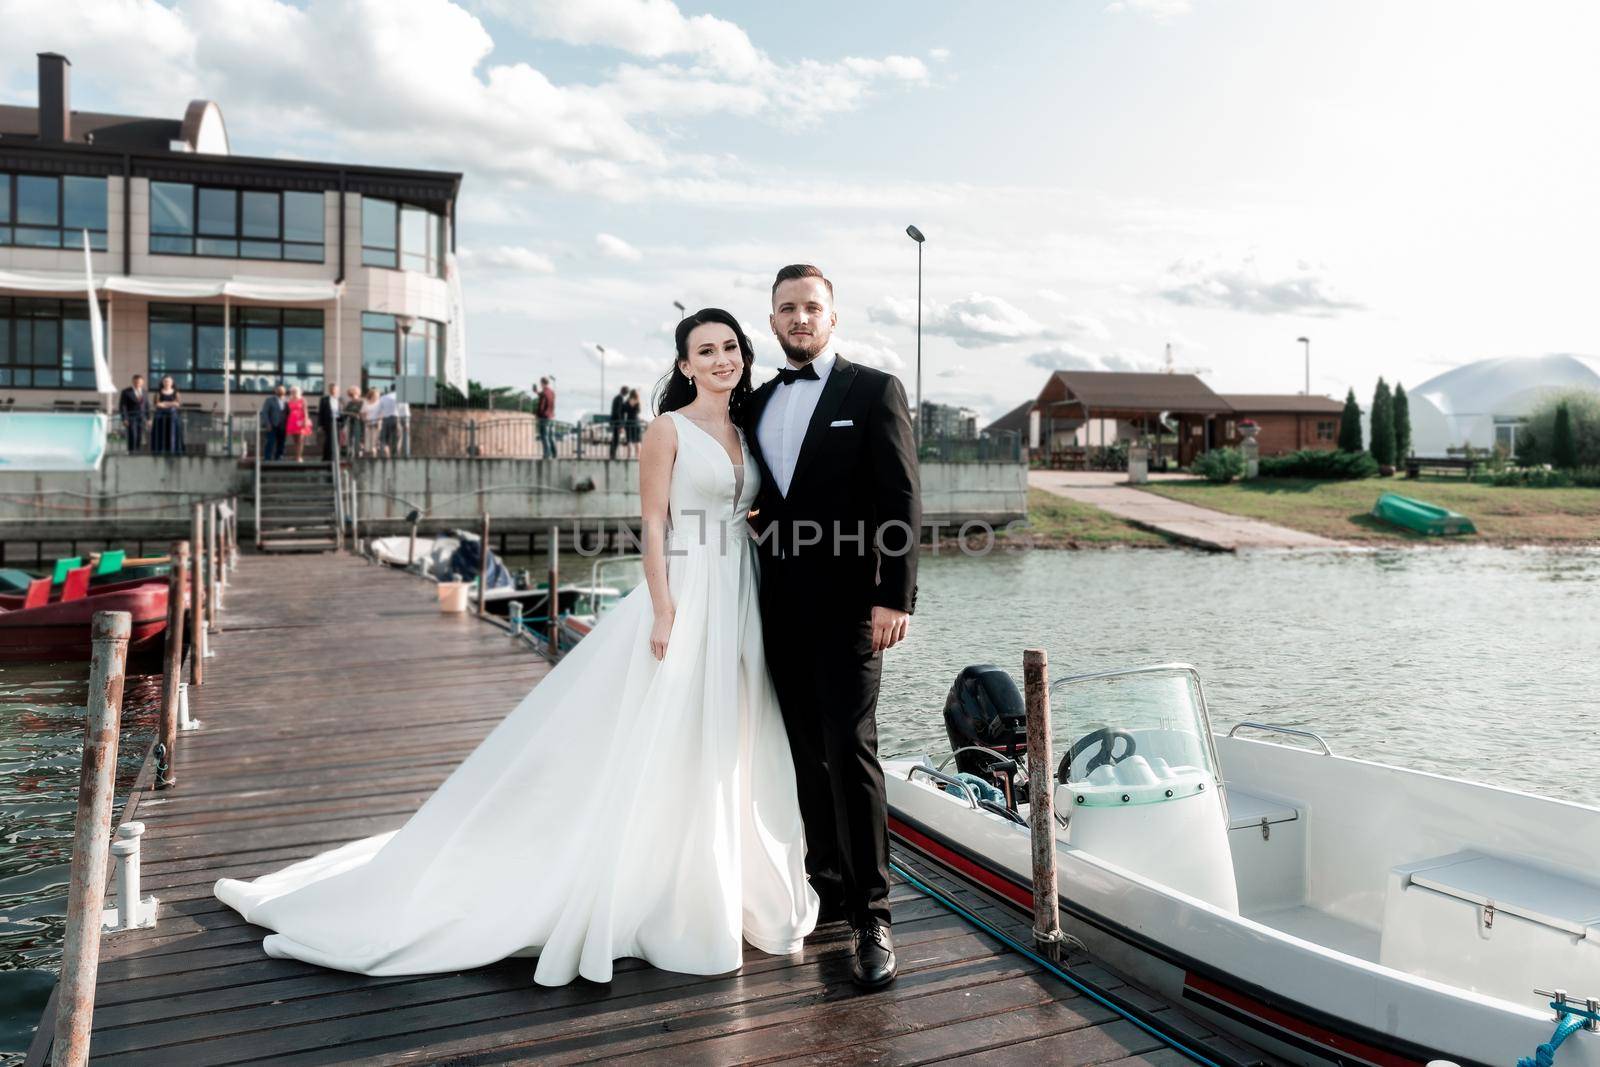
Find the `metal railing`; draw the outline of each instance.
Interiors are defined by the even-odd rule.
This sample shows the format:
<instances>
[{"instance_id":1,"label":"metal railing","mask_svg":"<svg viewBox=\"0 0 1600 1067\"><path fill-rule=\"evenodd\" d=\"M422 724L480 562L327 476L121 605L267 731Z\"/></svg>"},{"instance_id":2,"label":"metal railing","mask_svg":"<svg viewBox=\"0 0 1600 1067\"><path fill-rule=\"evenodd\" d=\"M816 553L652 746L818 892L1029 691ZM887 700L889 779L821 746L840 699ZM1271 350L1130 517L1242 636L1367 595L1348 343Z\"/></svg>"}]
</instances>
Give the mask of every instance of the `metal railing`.
<instances>
[{"instance_id":1,"label":"metal railing","mask_svg":"<svg viewBox=\"0 0 1600 1067\"><path fill-rule=\"evenodd\" d=\"M919 448L919 458L924 461L946 463L1023 463L1026 458L1021 434L1014 431L994 431L974 437L944 436L922 438Z\"/></svg>"}]
</instances>

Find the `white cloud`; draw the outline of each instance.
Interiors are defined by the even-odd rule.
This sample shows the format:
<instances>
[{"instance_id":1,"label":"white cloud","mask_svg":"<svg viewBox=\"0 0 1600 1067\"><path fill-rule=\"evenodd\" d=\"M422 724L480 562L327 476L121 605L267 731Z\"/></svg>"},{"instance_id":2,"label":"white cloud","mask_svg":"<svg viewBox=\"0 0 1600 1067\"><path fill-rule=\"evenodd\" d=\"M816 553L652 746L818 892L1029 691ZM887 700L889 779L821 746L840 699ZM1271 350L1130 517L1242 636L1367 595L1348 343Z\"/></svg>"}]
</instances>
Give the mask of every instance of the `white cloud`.
<instances>
[{"instance_id":1,"label":"white cloud","mask_svg":"<svg viewBox=\"0 0 1600 1067\"><path fill-rule=\"evenodd\" d=\"M1110 332L1100 320L1088 315L1066 315L1064 319L1065 329L1070 333L1099 341L1109 340Z\"/></svg>"},{"instance_id":2,"label":"white cloud","mask_svg":"<svg viewBox=\"0 0 1600 1067\"><path fill-rule=\"evenodd\" d=\"M1331 317L1346 311L1361 310L1362 305L1346 298L1324 278L1301 262L1286 270L1276 271L1264 268L1252 257L1246 257L1240 264L1212 267L1202 260L1178 260L1169 268L1158 295L1171 302L1182 306L1226 309L1261 315L1290 314Z\"/></svg>"},{"instance_id":3,"label":"white cloud","mask_svg":"<svg viewBox=\"0 0 1600 1067\"><path fill-rule=\"evenodd\" d=\"M1161 361L1147 357L1133 350L1121 349L1111 353L1100 353L1069 344L1063 344L1028 356L1025 361L1028 365L1050 371L1061 370L1111 371L1122 372L1155 372L1162 369Z\"/></svg>"},{"instance_id":4,"label":"white cloud","mask_svg":"<svg viewBox=\"0 0 1600 1067\"><path fill-rule=\"evenodd\" d=\"M879 333L873 333L860 338L844 337L836 334L832 346L836 352L853 362L896 373L904 371L909 365L892 346L890 339Z\"/></svg>"},{"instance_id":5,"label":"white cloud","mask_svg":"<svg viewBox=\"0 0 1600 1067\"><path fill-rule=\"evenodd\" d=\"M464 264L474 267L480 266L503 269L515 272L546 274L553 273L556 268L553 260L548 255L518 246L493 246L481 249L461 249L460 256Z\"/></svg>"},{"instance_id":6,"label":"white cloud","mask_svg":"<svg viewBox=\"0 0 1600 1067\"><path fill-rule=\"evenodd\" d=\"M607 233L596 234L596 243L602 254L609 258L629 262L637 262L643 259L643 253L638 249L621 238Z\"/></svg>"},{"instance_id":7,"label":"white cloud","mask_svg":"<svg viewBox=\"0 0 1600 1067\"><path fill-rule=\"evenodd\" d=\"M927 301L922 326L925 333L951 338L961 347L976 347L1052 337L1052 331L1006 300L976 292L946 305ZM890 297L867 309L871 321L902 326L915 326L917 309L915 300Z\"/></svg>"},{"instance_id":8,"label":"white cloud","mask_svg":"<svg viewBox=\"0 0 1600 1067\"><path fill-rule=\"evenodd\" d=\"M949 59L951 52L949 48L938 47L929 49L928 54L930 58L938 62L943 62Z\"/></svg>"},{"instance_id":9,"label":"white cloud","mask_svg":"<svg viewBox=\"0 0 1600 1067\"><path fill-rule=\"evenodd\" d=\"M1189 14L1192 9L1191 0L1114 0L1106 6L1105 11L1112 13L1130 13L1142 16L1158 22L1163 22L1173 18Z\"/></svg>"}]
</instances>

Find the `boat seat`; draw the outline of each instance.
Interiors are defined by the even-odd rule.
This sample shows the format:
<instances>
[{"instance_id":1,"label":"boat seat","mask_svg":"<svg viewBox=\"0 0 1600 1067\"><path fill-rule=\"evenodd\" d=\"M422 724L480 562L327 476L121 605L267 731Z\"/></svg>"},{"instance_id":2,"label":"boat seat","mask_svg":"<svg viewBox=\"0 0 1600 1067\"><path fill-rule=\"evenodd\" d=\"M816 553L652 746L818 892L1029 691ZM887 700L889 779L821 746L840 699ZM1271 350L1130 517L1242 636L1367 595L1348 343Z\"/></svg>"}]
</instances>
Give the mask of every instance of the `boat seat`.
<instances>
[{"instance_id":1,"label":"boat seat","mask_svg":"<svg viewBox=\"0 0 1600 1067\"><path fill-rule=\"evenodd\" d=\"M62 588L61 603L81 599L87 595L93 567L86 565L68 571Z\"/></svg>"},{"instance_id":2,"label":"boat seat","mask_svg":"<svg viewBox=\"0 0 1600 1067\"><path fill-rule=\"evenodd\" d=\"M1291 803L1252 793L1229 784L1226 792L1229 830L1261 826L1264 821L1270 825L1299 820L1300 811Z\"/></svg>"},{"instance_id":3,"label":"boat seat","mask_svg":"<svg viewBox=\"0 0 1600 1067\"><path fill-rule=\"evenodd\" d=\"M48 603L52 582L46 576L29 581L22 609L29 609L39 607Z\"/></svg>"},{"instance_id":4,"label":"boat seat","mask_svg":"<svg viewBox=\"0 0 1600 1067\"><path fill-rule=\"evenodd\" d=\"M100 556L95 574L101 576L120 572L124 566L126 551L120 549L103 552Z\"/></svg>"},{"instance_id":5,"label":"boat seat","mask_svg":"<svg viewBox=\"0 0 1600 1067\"><path fill-rule=\"evenodd\" d=\"M1379 959L1381 965L1529 1005L1541 1003L1533 989L1600 990L1600 884L1572 871L1542 867L1472 851L1463 851L1393 867L1388 878Z\"/></svg>"},{"instance_id":6,"label":"boat seat","mask_svg":"<svg viewBox=\"0 0 1600 1067\"><path fill-rule=\"evenodd\" d=\"M68 571L81 566L83 562L82 557L61 558L56 561L52 579L53 584L60 584L64 582Z\"/></svg>"}]
</instances>

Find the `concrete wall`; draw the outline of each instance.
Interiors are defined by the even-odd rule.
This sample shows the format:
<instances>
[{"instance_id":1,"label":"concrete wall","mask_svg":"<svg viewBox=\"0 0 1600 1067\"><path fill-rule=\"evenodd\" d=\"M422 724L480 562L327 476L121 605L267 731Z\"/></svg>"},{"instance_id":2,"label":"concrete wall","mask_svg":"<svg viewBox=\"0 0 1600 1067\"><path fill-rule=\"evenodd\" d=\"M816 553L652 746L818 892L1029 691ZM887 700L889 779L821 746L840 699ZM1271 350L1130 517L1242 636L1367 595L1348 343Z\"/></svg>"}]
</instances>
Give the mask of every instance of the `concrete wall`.
<instances>
[{"instance_id":1,"label":"concrete wall","mask_svg":"<svg viewBox=\"0 0 1600 1067\"><path fill-rule=\"evenodd\" d=\"M485 506L497 531L525 531L575 522L586 529L638 523L638 463L630 461L589 460L465 459L366 460L357 467L360 487L359 513L364 533L402 532L406 514L415 507L426 514L429 528L452 524L474 526ZM189 507L196 500L236 494L241 500L241 526L250 528L254 467L222 457L107 456L98 473L0 473L0 540L139 537L157 539L183 536L188 528ZM977 518L998 525L1026 516L1026 468L1019 464L925 464L921 468L925 519L951 525Z\"/></svg>"}]
</instances>

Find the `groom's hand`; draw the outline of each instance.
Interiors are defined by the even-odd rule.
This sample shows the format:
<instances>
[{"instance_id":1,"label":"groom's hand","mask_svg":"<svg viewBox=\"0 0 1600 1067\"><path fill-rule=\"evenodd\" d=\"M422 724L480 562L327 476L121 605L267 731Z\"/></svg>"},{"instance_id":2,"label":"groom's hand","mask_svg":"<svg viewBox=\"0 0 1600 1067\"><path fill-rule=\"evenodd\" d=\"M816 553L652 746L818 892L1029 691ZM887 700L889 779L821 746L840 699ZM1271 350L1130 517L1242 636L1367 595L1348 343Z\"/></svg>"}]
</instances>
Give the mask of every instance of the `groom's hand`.
<instances>
[{"instance_id":1,"label":"groom's hand","mask_svg":"<svg viewBox=\"0 0 1600 1067\"><path fill-rule=\"evenodd\" d=\"M871 613L872 633L872 648L875 653L889 649L906 637L908 630L910 617L908 613L884 606L874 606Z\"/></svg>"}]
</instances>

